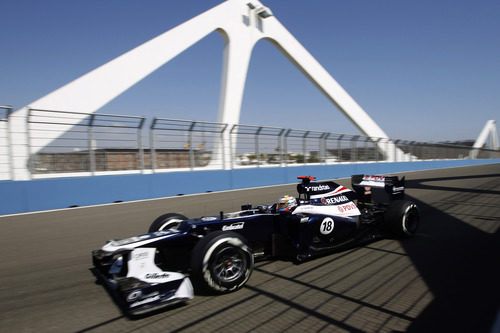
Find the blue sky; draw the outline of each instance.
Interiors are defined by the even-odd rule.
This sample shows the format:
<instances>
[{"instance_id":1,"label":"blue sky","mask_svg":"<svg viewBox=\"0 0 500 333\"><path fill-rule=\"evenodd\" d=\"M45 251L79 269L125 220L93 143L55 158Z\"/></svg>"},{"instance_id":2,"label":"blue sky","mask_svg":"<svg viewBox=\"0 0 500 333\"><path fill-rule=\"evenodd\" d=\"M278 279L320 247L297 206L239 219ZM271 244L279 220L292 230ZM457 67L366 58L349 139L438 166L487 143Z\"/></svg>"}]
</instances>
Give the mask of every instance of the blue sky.
<instances>
[{"instance_id":1,"label":"blue sky","mask_svg":"<svg viewBox=\"0 0 500 333\"><path fill-rule=\"evenodd\" d=\"M500 1L480 0L362 0L334 1L262 0L284 25L392 138L428 141L475 139L488 119L499 120L500 104ZM127 51L220 3L214 0L150 1L106 0L66 0L5 0L0 3L1 20L0 39L0 104L8 104L20 108ZM223 43L222 37L216 31L99 110L104 113L123 114L216 121L220 89ZM257 44L252 56L241 113L241 123L309 129L354 134L359 132L287 59L268 42L262 41Z\"/></svg>"}]
</instances>

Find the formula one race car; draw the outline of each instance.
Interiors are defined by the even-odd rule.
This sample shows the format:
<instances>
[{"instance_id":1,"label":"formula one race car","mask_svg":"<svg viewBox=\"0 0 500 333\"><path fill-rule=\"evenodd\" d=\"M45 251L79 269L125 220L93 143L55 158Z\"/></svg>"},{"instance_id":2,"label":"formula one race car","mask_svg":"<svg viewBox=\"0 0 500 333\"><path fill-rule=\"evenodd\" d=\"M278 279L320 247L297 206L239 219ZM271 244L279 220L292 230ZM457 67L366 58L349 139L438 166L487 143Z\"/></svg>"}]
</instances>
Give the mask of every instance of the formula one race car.
<instances>
[{"instance_id":1,"label":"formula one race car","mask_svg":"<svg viewBox=\"0 0 500 333\"><path fill-rule=\"evenodd\" d=\"M419 211L415 203L404 199L404 177L355 175L351 178L354 191L333 182L312 182L315 177L298 177L302 181L297 186L298 198L284 196L279 203L256 206L244 205L241 211L190 219L179 214L170 213L160 216L151 225L148 233L125 239L108 241L100 250L92 251L95 274L108 285L117 297L126 313L133 315L144 313L193 298L193 283L197 291L223 293L240 289L248 280L253 270L254 258L287 258L299 262L330 252L381 233L399 237L409 237L415 235L419 222Z\"/></svg>"}]
</instances>

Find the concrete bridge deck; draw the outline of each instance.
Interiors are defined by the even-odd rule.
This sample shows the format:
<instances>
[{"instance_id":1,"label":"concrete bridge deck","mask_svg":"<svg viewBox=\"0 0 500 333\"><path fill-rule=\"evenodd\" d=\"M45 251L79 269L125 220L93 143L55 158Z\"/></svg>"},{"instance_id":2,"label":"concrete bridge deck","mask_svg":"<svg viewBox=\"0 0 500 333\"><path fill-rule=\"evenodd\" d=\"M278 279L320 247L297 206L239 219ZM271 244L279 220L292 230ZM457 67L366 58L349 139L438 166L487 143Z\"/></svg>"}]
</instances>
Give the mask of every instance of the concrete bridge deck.
<instances>
[{"instance_id":1,"label":"concrete bridge deck","mask_svg":"<svg viewBox=\"0 0 500 333\"><path fill-rule=\"evenodd\" d=\"M408 195L420 204L424 218L417 237L408 241L382 240L298 265L283 261L259 262L247 286L238 292L218 297L198 296L187 305L135 320L124 317L101 285L97 285L91 272L90 251L101 246L106 239L143 233L155 217L165 212L181 212L191 217L238 209L241 203L274 201L285 193L294 194L294 186L272 187L251 190L216 193L32 214L0 217L0 299L0 332L202 332L226 330L238 332L280 332L289 331L327 332L338 331L361 332L420 331L490 332L500 306L500 267L500 164L488 165L407 173ZM342 184L349 185L349 180L340 180Z\"/></svg>"}]
</instances>

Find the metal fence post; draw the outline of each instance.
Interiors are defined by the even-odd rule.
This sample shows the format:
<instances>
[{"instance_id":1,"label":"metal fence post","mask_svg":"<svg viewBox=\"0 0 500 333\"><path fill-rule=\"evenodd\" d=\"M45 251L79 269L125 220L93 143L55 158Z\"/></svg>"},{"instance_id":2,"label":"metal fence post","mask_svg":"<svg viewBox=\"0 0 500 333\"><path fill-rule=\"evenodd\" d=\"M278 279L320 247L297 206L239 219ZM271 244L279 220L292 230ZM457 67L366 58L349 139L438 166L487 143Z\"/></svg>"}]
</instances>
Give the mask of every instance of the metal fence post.
<instances>
[{"instance_id":1,"label":"metal fence post","mask_svg":"<svg viewBox=\"0 0 500 333\"><path fill-rule=\"evenodd\" d=\"M145 120L145 118L143 117L140 122L137 132L137 136L139 152L139 160L141 173L145 172L144 171L145 166L144 155L144 150L142 136L142 130Z\"/></svg>"},{"instance_id":2,"label":"metal fence post","mask_svg":"<svg viewBox=\"0 0 500 333\"><path fill-rule=\"evenodd\" d=\"M278 135L278 143L277 141L278 146L278 150L280 158L280 166L284 166L283 155L283 135L285 131L285 129L281 129Z\"/></svg>"},{"instance_id":3,"label":"metal fence post","mask_svg":"<svg viewBox=\"0 0 500 333\"><path fill-rule=\"evenodd\" d=\"M31 136L30 131L30 121L32 110L33 109L28 109L28 112L26 128L27 128L26 134L27 140L27 146L28 156L27 167L30 179L33 179L32 160L31 154L32 148Z\"/></svg>"},{"instance_id":4,"label":"metal fence post","mask_svg":"<svg viewBox=\"0 0 500 333\"><path fill-rule=\"evenodd\" d=\"M91 174L94 175L96 170L95 150L95 145L93 141L93 123L95 118L95 114L91 114L89 119L88 130L88 144L89 156L90 166L89 164Z\"/></svg>"},{"instance_id":5,"label":"metal fence post","mask_svg":"<svg viewBox=\"0 0 500 333\"><path fill-rule=\"evenodd\" d=\"M151 124L150 129L150 133L149 137L150 141L150 161L152 172L155 173L156 167L156 158L155 149L154 144L155 146L154 139L154 127L156 123L157 119L158 118L154 118Z\"/></svg>"},{"instance_id":6,"label":"metal fence post","mask_svg":"<svg viewBox=\"0 0 500 333\"><path fill-rule=\"evenodd\" d=\"M358 158L357 153L357 143L356 143L359 137L360 136L353 136L351 139L351 152L350 161L353 161L351 162L357 161Z\"/></svg>"},{"instance_id":7,"label":"metal fence post","mask_svg":"<svg viewBox=\"0 0 500 333\"><path fill-rule=\"evenodd\" d=\"M398 150L397 144L398 144L400 140L395 140L394 143L394 147L393 158L394 162L398 162L397 155L397 148Z\"/></svg>"},{"instance_id":8,"label":"metal fence post","mask_svg":"<svg viewBox=\"0 0 500 333\"><path fill-rule=\"evenodd\" d=\"M339 162L342 162L342 139L344 136L344 134L341 134L337 139L337 154L339 158Z\"/></svg>"},{"instance_id":9,"label":"metal fence post","mask_svg":"<svg viewBox=\"0 0 500 333\"><path fill-rule=\"evenodd\" d=\"M232 138L234 129L239 125L237 125L236 124L232 126L230 131L229 134L229 142L230 150L230 155L231 161L230 159L231 170L235 169L234 168L234 161L236 157L237 156L233 156L236 155L235 147L233 147L233 140ZM221 140L223 140L223 136L222 135ZM226 128L228 125L229 124L226 124Z\"/></svg>"},{"instance_id":10,"label":"metal fence post","mask_svg":"<svg viewBox=\"0 0 500 333\"><path fill-rule=\"evenodd\" d=\"M369 150L369 145L370 137L366 137L365 135L365 142L364 149L365 161L373 161L374 159L373 155L372 154L370 148Z\"/></svg>"},{"instance_id":11,"label":"metal fence post","mask_svg":"<svg viewBox=\"0 0 500 333\"><path fill-rule=\"evenodd\" d=\"M408 150L410 162L414 160L414 152L413 154L414 148L414 143L416 142L412 141L409 141L408 144Z\"/></svg>"},{"instance_id":12,"label":"metal fence post","mask_svg":"<svg viewBox=\"0 0 500 333\"><path fill-rule=\"evenodd\" d=\"M189 129L188 139L189 155L190 165L190 169L193 170L194 168L195 161L194 160L194 152L192 148L192 134L194 126L196 126L196 122L192 122L192 123Z\"/></svg>"},{"instance_id":13,"label":"metal fence post","mask_svg":"<svg viewBox=\"0 0 500 333\"><path fill-rule=\"evenodd\" d=\"M284 137L284 141L285 159L285 166L289 165L288 164L288 135L290 134L291 130L292 129L288 129L285 134Z\"/></svg>"},{"instance_id":14,"label":"metal fence post","mask_svg":"<svg viewBox=\"0 0 500 333\"><path fill-rule=\"evenodd\" d=\"M13 107L9 105L8 105L3 107L6 109L7 114L6 115L6 128L7 134L6 132L7 153L9 174L10 180L14 180L14 175L13 154L13 150L12 143L13 143L11 135L12 135L10 118L12 111Z\"/></svg>"},{"instance_id":15,"label":"metal fence post","mask_svg":"<svg viewBox=\"0 0 500 333\"><path fill-rule=\"evenodd\" d=\"M224 141L224 134L228 127L228 126L227 122L223 127L220 134L221 136L222 148L221 150L223 155L222 156L222 165L221 169L225 169L226 167L226 155ZM229 146L230 151L229 152L229 156L231 167L232 170L233 153L232 150L231 134L229 134L229 140L230 140L229 144L230 148Z\"/></svg>"},{"instance_id":16,"label":"metal fence post","mask_svg":"<svg viewBox=\"0 0 500 333\"><path fill-rule=\"evenodd\" d=\"M382 140L381 138L377 138L377 140L375 142L375 147L374 145L375 151L375 160L376 162L380 162L380 153L378 149L378 142L379 144L380 140Z\"/></svg>"},{"instance_id":17,"label":"metal fence post","mask_svg":"<svg viewBox=\"0 0 500 333\"><path fill-rule=\"evenodd\" d=\"M261 130L262 130L262 127L259 127L256 132L254 136L255 140L255 151L257 162L257 167L260 167L261 162L260 159L259 139Z\"/></svg>"},{"instance_id":18,"label":"metal fence post","mask_svg":"<svg viewBox=\"0 0 500 333\"><path fill-rule=\"evenodd\" d=\"M328 164L328 139L331 134L330 132L327 132L325 137L324 138L324 142L323 149L324 149L323 153L323 157L324 161L323 162L324 164Z\"/></svg>"},{"instance_id":19,"label":"metal fence post","mask_svg":"<svg viewBox=\"0 0 500 333\"><path fill-rule=\"evenodd\" d=\"M400 140L400 152L401 150L402 154L400 154L400 161L405 162L405 156L404 149L403 149L406 145L406 141L404 140Z\"/></svg>"},{"instance_id":20,"label":"metal fence post","mask_svg":"<svg viewBox=\"0 0 500 333\"><path fill-rule=\"evenodd\" d=\"M303 164L305 165L307 164L306 155L306 149L307 149L306 145L307 137L309 133L309 131L306 131L306 132L303 137L303 160L304 158Z\"/></svg>"},{"instance_id":21,"label":"metal fence post","mask_svg":"<svg viewBox=\"0 0 500 333\"><path fill-rule=\"evenodd\" d=\"M390 159L389 152L388 148L389 150L389 142L390 140L386 138L384 139L385 141L385 155L383 155L384 159L387 161L391 160Z\"/></svg>"}]
</instances>

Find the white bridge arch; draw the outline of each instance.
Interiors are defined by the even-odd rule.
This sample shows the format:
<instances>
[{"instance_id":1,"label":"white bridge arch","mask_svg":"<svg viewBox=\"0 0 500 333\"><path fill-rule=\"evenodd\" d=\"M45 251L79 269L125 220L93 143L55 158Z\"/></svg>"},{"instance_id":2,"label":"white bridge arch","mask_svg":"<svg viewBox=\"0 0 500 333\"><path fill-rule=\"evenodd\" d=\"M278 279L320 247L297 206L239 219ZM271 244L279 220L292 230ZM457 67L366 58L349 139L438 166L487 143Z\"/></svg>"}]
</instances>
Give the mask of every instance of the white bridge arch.
<instances>
[{"instance_id":1,"label":"white bridge arch","mask_svg":"<svg viewBox=\"0 0 500 333\"><path fill-rule=\"evenodd\" d=\"M27 167L29 156L26 139L26 118L28 109L65 110L74 112L93 113L194 44L214 31L220 32L225 41L222 81L218 121L229 124L238 124L244 89L250 59L254 45L263 38L270 41L325 94L328 98L366 136L385 139L383 144L379 143L378 147L389 160L402 153L374 121L273 15L271 11L256 0L228 0L139 46L18 110L11 115L12 129L14 179L29 179L29 173ZM37 142L37 147L44 147L62 134L55 131ZM226 146L225 153L230 153Z\"/></svg>"}]
</instances>

